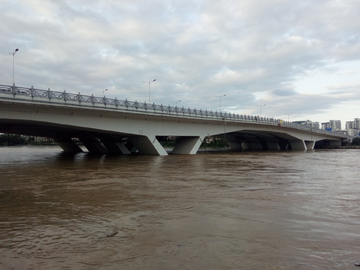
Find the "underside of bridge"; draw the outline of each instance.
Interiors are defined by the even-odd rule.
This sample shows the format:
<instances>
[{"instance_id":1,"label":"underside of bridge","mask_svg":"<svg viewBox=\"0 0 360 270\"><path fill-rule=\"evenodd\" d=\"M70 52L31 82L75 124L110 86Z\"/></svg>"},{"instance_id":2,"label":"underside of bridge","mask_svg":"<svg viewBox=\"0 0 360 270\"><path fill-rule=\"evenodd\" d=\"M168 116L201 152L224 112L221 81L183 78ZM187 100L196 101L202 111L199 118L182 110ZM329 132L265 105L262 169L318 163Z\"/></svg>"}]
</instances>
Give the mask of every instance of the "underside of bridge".
<instances>
[{"instance_id":1,"label":"underside of bridge","mask_svg":"<svg viewBox=\"0 0 360 270\"><path fill-rule=\"evenodd\" d=\"M96 130L85 129L55 125L45 125L33 122L17 121L5 121L3 119L0 123L0 133L17 134L21 135L51 138L62 148L64 152L74 153L83 152L83 145L89 153L96 154L106 154L127 155L136 153L150 155L167 155L167 152L162 145L170 140L176 143L174 147L170 147L172 154L196 154L202 142L201 136L189 136L177 137L165 136L156 136L152 139L142 134L133 134L114 132L107 132Z\"/></svg>"},{"instance_id":2,"label":"underside of bridge","mask_svg":"<svg viewBox=\"0 0 360 270\"><path fill-rule=\"evenodd\" d=\"M342 144L341 140L317 140L311 138L308 140L300 140L300 139L285 133L273 132L261 132L250 130L242 130L242 131L220 134L219 134L214 137L225 139L231 150L238 151L250 150L255 151L274 150L272 151L281 150L300 150L298 151L312 150L317 148L336 147Z\"/></svg>"},{"instance_id":3,"label":"underside of bridge","mask_svg":"<svg viewBox=\"0 0 360 270\"><path fill-rule=\"evenodd\" d=\"M136 153L154 155L167 155L167 152L163 146L171 138L175 145L167 150L174 154L196 154L205 137L197 136L155 136L153 138L140 134L135 135L131 134L115 132L107 132L91 129L78 128L32 122L26 121L2 120L0 123L0 133L6 133L51 138L66 152L74 153L83 152L83 145L90 153L97 154L108 154L127 155ZM335 141L324 140L320 141L310 140L301 140L285 133L269 132L261 132L249 130L242 130L242 131L219 134L212 136L216 138L224 139L232 151L295 150L306 150L313 149L317 146L337 146L342 144L340 140Z\"/></svg>"}]
</instances>

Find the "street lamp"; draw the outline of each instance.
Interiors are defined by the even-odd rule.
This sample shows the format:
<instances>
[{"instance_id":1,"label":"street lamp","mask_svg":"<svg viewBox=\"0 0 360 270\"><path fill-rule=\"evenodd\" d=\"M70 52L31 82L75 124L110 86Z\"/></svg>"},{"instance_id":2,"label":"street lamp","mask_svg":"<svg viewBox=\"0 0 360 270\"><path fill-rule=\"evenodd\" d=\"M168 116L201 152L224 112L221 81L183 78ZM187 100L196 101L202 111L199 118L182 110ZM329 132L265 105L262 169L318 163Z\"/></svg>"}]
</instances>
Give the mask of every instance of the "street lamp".
<instances>
[{"instance_id":1,"label":"street lamp","mask_svg":"<svg viewBox=\"0 0 360 270\"><path fill-rule=\"evenodd\" d=\"M293 114L294 113L290 113L286 115L288 115L288 123L289 121L289 115Z\"/></svg>"},{"instance_id":2,"label":"street lamp","mask_svg":"<svg viewBox=\"0 0 360 270\"><path fill-rule=\"evenodd\" d=\"M261 107L263 107L267 105L266 104L258 106L260 107L260 117L261 115Z\"/></svg>"},{"instance_id":3,"label":"street lamp","mask_svg":"<svg viewBox=\"0 0 360 270\"><path fill-rule=\"evenodd\" d=\"M219 96L214 96L217 97L220 99L220 113L221 111L221 98L227 95L226 94Z\"/></svg>"},{"instance_id":4,"label":"street lamp","mask_svg":"<svg viewBox=\"0 0 360 270\"><path fill-rule=\"evenodd\" d=\"M17 51L19 51L19 50L17 47L14 51L14 52L8 54L12 54L13 56L13 86L15 86L14 79L14 57Z\"/></svg>"},{"instance_id":5,"label":"street lamp","mask_svg":"<svg viewBox=\"0 0 360 270\"><path fill-rule=\"evenodd\" d=\"M149 85L149 104L150 102L150 85L151 83L156 81L156 79L153 80L148 82L143 81L143 83L148 83Z\"/></svg>"},{"instance_id":6,"label":"street lamp","mask_svg":"<svg viewBox=\"0 0 360 270\"><path fill-rule=\"evenodd\" d=\"M179 100L174 103L176 103L176 107L178 103L182 101L180 100Z\"/></svg>"},{"instance_id":7,"label":"street lamp","mask_svg":"<svg viewBox=\"0 0 360 270\"><path fill-rule=\"evenodd\" d=\"M224 139L226 142L226 116L223 117L224 123ZM221 101L222 97L224 97L227 95L226 94L219 96L214 96L217 97L220 99L220 114L221 112Z\"/></svg>"}]
</instances>

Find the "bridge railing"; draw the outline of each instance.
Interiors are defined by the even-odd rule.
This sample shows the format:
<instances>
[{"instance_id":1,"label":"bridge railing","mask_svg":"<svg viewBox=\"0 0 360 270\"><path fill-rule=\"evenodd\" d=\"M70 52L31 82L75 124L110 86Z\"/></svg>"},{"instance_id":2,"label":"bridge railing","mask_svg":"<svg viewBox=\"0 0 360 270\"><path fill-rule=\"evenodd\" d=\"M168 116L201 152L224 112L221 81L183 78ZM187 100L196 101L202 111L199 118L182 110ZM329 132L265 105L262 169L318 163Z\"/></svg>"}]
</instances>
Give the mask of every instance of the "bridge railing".
<instances>
[{"instance_id":1,"label":"bridge railing","mask_svg":"<svg viewBox=\"0 0 360 270\"><path fill-rule=\"evenodd\" d=\"M324 130L314 127L292 123L293 122L283 121L279 119L270 118L252 115L246 115L224 112L211 111L200 109L194 109L175 106L144 103L136 101L120 100L116 98L97 97L88 95L69 93L65 91L57 91L36 89L32 87L28 88L16 86L2 85L0 83L0 94L10 95L14 98L41 101L45 101L53 103L59 103L73 105L87 105L93 107L98 107L110 109L123 109L141 111L145 113L164 113L180 115L188 117L200 117L218 119L226 121L234 121L247 122L262 123L285 126L308 131L313 131L319 133L334 134L334 132Z\"/></svg>"}]
</instances>

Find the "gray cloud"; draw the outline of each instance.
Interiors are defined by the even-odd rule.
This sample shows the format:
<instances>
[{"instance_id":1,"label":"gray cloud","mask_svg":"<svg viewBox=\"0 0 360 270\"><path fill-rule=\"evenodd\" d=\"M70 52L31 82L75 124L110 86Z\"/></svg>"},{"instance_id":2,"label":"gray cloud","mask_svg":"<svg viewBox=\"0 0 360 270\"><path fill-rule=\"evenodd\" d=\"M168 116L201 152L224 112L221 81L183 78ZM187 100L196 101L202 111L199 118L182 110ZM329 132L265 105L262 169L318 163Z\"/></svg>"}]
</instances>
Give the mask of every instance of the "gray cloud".
<instances>
[{"instance_id":1,"label":"gray cloud","mask_svg":"<svg viewBox=\"0 0 360 270\"><path fill-rule=\"evenodd\" d=\"M148 85L142 82L157 79L151 86L151 100L157 103L171 104L180 99L183 106L219 110L219 99L216 95L226 94L222 101L222 107L229 111L243 113L257 113L257 104L267 103L266 111L275 116L287 114L296 110L301 115L323 113L342 102L359 99L359 95L337 95L332 87L327 87L328 93L301 94L301 89L294 90L294 82L314 70L327 70L329 76L338 72L330 64L360 60L360 22L357 18L360 11L360 4L356 1L340 1L330 0L293 2L284 0L254 1L155 1L148 2L138 1L54 1L26 0L10 1L0 0L0 14L5 24L0 25L1 50L0 59L1 83L9 85L12 81L12 56L7 53L17 47L21 49L16 56L16 81L18 85L58 90L88 94L99 94L102 89L108 88L109 95L141 101L148 100Z\"/></svg>"}]
</instances>

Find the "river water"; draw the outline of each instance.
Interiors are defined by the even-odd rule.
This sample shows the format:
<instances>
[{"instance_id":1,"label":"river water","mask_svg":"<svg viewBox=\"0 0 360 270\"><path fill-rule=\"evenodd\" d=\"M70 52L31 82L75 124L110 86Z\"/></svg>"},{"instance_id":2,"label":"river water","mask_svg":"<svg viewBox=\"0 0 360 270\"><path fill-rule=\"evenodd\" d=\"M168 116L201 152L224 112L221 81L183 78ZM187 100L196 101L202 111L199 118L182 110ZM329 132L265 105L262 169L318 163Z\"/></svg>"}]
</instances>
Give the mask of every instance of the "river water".
<instances>
[{"instance_id":1,"label":"river water","mask_svg":"<svg viewBox=\"0 0 360 270\"><path fill-rule=\"evenodd\" d=\"M146 156L92 156L88 154L64 155L58 147L2 147L0 151L0 269L249 269L358 269L353 264L360 261L360 185L359 150L319 150L303 152L290 151L278 152L205 152L195 155Z\"/></svg>"}]
</instances>

